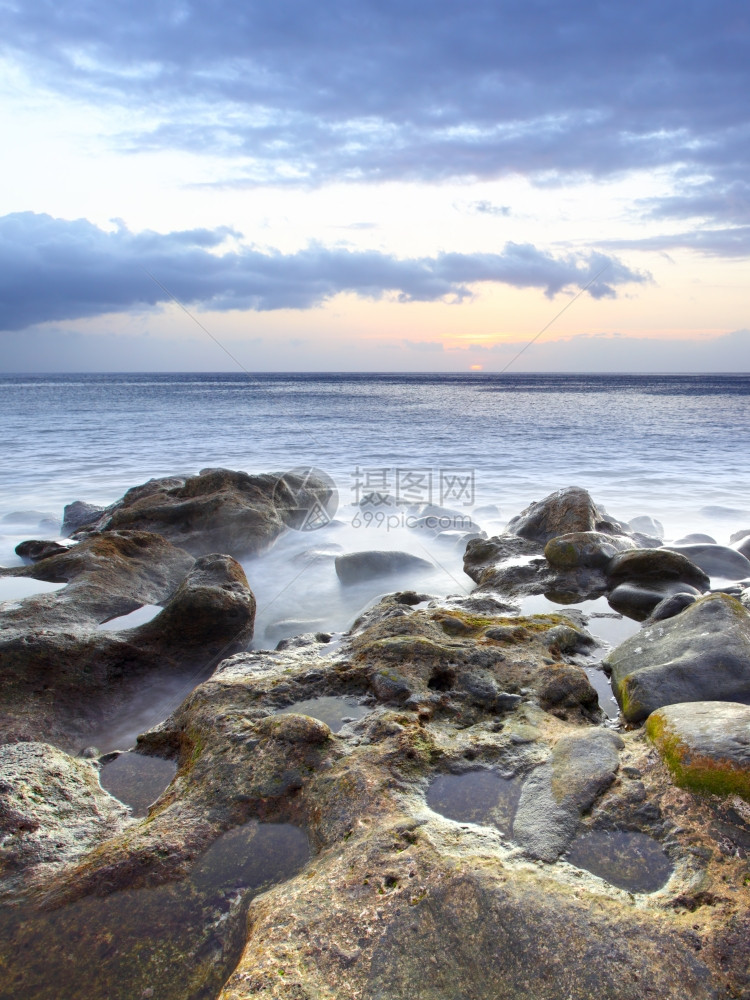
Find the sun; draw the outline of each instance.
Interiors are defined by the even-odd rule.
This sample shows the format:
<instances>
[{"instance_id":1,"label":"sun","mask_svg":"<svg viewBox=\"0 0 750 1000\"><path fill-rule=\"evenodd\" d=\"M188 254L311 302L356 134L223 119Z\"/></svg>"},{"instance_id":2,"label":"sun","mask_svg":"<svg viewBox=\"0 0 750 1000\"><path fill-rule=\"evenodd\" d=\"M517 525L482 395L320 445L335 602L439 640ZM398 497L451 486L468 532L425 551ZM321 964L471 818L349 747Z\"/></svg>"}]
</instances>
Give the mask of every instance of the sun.
<instances>
[{"instance_id":1,"label":"sun","mask_svg":"<svg viewBox=\"0 0 750 1000\"><path fill-rule=\"evenodd\" d=\"M477 363L470 365L469 371L482 371L483 369L483 365L478 363Z\"/></svg>"}]
</instances>

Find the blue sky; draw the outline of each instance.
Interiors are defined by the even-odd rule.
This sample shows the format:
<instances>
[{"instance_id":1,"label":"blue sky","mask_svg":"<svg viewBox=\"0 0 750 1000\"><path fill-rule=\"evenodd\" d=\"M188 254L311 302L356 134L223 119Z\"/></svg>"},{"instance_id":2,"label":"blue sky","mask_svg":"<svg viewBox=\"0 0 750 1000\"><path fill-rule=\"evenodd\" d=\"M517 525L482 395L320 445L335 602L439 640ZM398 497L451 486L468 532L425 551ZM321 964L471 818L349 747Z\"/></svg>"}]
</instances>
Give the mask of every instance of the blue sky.
<instances>
[{"instance_id":1,"label":"blue sky","mask_svg":"<svg viewBox=\"0 0 750 1000\"><path fill-rule=\"evenodd\" d=\"M0 370L226 369L227 358L191 316L252 370L499 370L567 305L571 305L518 362L519 370L750 370L747 280L750 251L750 8L742 3L444 2L203 2L0 2L0 120L5 138L0 197Z\"/></svg>"}]
</instances>

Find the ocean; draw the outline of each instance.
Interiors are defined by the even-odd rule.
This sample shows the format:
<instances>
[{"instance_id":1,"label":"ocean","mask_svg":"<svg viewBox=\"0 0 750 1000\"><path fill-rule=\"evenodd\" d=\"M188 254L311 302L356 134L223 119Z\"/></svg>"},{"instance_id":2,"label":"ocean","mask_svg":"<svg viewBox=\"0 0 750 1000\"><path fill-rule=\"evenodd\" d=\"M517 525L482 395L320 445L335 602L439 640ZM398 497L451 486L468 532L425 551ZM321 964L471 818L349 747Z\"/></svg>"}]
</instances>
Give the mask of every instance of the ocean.
<instances>
[{"instance_id":1,"label":"ocean","mask_svg":"<svg viewBox=\"0 0 750 1000\"><path fill-rule=\"evenodd\" d=\"M13 548L23 538L38 537L41 514L61 519L63 505L77 499L105 505L146 479L220 466L258 473L313 466L333 477L340 497L336 522L319 532L288 532L269 552L244 564L259 605L255 645L272 646L283 635L316 627L342 631L379 593L413 583L436 595L468 592L474 584L462 572L461 552L435 546L400 520L404 501L437 503L472 515L491 536L528 503L566 485L584 486L609 513L624 520L647 513L662 520L669 539L691 531L704 531L725 543L733 529L750 527L748 375L262 374L0 375L4 446L0 455L0 565L18 564ZM344 588L336 578L330 552L372 548L405 549L432 560L435 572L420 581L394 580ZM362 520L355 503L367 492L387 493L396 501L387 518ZM305 552L328 545L329 557L306 561Z\"/></svg>"}]
</instances>

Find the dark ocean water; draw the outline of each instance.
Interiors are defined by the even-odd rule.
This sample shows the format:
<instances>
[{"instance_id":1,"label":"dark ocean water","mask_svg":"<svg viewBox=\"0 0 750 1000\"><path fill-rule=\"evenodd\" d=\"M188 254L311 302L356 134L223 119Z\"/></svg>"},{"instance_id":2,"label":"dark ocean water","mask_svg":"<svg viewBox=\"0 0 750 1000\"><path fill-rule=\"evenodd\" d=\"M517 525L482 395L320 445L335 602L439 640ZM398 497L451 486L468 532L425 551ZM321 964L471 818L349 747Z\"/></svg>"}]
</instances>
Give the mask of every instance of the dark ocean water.
<instances>
[{"instance_id":1,"label":"dark ocean water","mask_svg":"<svg viewBox=\"0 0 750 1000\"><path fill-rule=\"evenodd\" d=\"M566 485L582 485L613 515L626 520L644 513L658 516L672 539L690 529L708 532L724 543L733 529L750 526L748 455L750 451L750 376L503 375L199 374L0 376L4 447L0 455L0 564L19 562L12 549L19 539L39 535L35 513L14 525L1 520L11 512L38 511L60 517L63 505L77 498L105 505L151 477L194 472L211 465L264 473L311 465L328 472L337 483L341 502L339 517L348 527L314 532L288 532L268 554L245 565L260 605L256 635L259 646L303 627L278 622L306 622L332 630L345 628L356 613L383 589L397 589L399 580L342 590L330 557L304 570L304 549L325 543L345 549L404 548L434 561L435 573L418 584L436 594L468 591L472 584L462 571L460 552L426 550L427 540L395 523L351 523L356 499L367 491L388 492L404 500L431 500L469 513L477 506L497 504L500 514L483 511L475 517L490 534L530 502Z\"/></svg>"}]
</instances>

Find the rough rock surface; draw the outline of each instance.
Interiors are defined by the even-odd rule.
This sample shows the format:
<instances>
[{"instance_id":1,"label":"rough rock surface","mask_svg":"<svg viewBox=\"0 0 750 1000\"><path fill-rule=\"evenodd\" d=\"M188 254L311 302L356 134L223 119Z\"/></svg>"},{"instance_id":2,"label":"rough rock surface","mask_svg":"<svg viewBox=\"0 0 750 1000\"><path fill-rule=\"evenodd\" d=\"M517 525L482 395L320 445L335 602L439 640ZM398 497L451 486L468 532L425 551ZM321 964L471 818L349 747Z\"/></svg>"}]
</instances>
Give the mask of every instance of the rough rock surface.
<instances>
[{"instance_id":1,"label":"rough rock surface","mask_svg":"<svg viewBox=\"0 0 750 1000\"><path fill-rule=\"evenodd\" d=\"M69 536L80 529L97 521L105 511L104 508L82 501L75 501L64 507L61 532L63 536Z\"/></svg>"},{"instance_id":2,"label":"rough rock surface","mask_svg":"<svg viewBox=\"0 0 750 1000\"><path fill-rule=\"evenodd\" d=\"M37 866L46 865L58 868L78 858L96 844L120 832L128 816L126 808L102 790L98 778L98 768L92 761L72 758L60 750L47 744L29 742L0 745L0 879L5 880L20 872L29 877Z\"/></svg>"},{"instance_id":3,"label":"rough rock surface","mask_svg":"<svg viewBox=\"0 0 750 1000\"><path fill-rule=\"evenodd\" d=\"M646 723L646 731L669 767L676 784L686 788L723 795L738 794L750 803L750 706L731 702L708 701L669 705L651 714Z\"/></svg>"},{"instance_id":4,"label":"rough rock surface","mask_svg":"<svg viewBox=\"0 0 750 1000\"><path fill-rule=\"evenodd\" d=\"M597 523L606 520L606 516L594 503L587 491L578 487L569 487L551 494L543 500L533 503L508 523L507 532L544 544L554 537L575 532L592 532L597 530Z\"/></svg>"},{"instance_id":5,"label":"rough rock surface","mask_svg":"<svg viewBox=\"0 0 750 1000\"><path fill-rule=\"evenodd\" d=\"M85 526L87 532L120 529L138 529L157 533L194 555L223 552L238 556L260 552L268 547L286 527L285 518L305 504L312 505L319 501L321 492L327 496L330 492L328 485L300 479L290 474L252 476L247 473L221 469L208 469L195 476L155 479L129 490L117 503L106 509L99 519Z\"/></svg>"},{"instance_id":6,"label":"rough rock surface","mask_svg":"<svg viewBox=\"0 0 750 1000\"><path fill-rule=\"evenodd\" d=\"M610 653L604 661L605 668L611 671L613 690L625 717L632 722L641 721L658 708L676 703L711 700L734 701L750 699L750 614L736 599L724 594L712 594L697 600L677 616L645 627Z\"/></svg>"}]
</instances>

